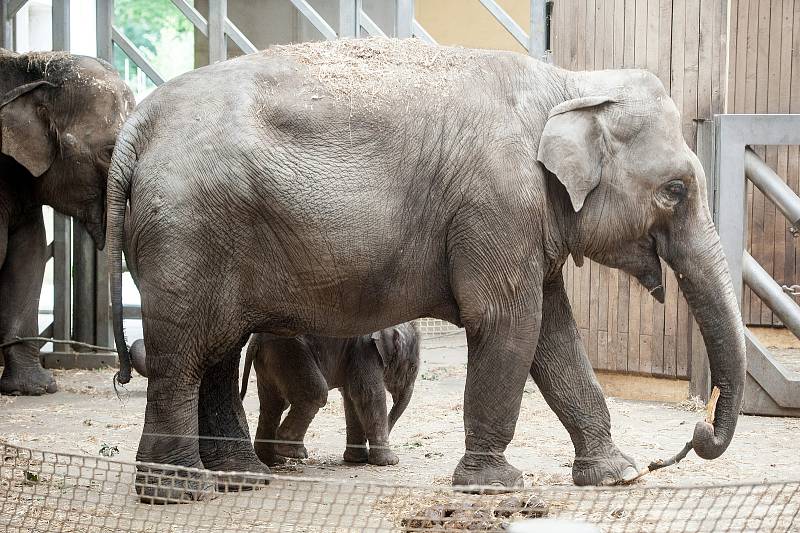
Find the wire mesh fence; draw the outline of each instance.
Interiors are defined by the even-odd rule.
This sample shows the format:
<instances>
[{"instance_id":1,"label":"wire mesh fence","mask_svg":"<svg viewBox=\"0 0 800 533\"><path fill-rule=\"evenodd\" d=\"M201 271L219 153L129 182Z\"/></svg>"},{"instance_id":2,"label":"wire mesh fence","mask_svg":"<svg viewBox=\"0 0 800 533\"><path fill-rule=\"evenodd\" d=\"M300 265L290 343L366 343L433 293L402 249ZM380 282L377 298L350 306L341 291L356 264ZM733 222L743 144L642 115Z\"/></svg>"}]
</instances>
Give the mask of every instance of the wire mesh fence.
<instances>
[{"instance_id":1,"label":"wire mesh fence","mask_svg":"<svg viewBox=\"0 0 800 533\"><path fill-rule=\"evenodd\" d=\"M341 479L318 479L277 475L242 475L172 467L171 473L163 473L163 465L153 465L145 477L140 472L149 465L136 464L85 456L31 450L0 443L0 528L12 531L89 532L114 531L300 531L307 532L370 531L500 531L516 520L543 517L583 521L610 532L795 531L800 527L800 482L681 487L643 487L582 488L567 486L534 487L508 494L472 494L438 486L405 486ZM137 483L140 489L160 489L158 503L180 503L176 505L154 505L139 502Z\"/></svg>"}]
</instances>

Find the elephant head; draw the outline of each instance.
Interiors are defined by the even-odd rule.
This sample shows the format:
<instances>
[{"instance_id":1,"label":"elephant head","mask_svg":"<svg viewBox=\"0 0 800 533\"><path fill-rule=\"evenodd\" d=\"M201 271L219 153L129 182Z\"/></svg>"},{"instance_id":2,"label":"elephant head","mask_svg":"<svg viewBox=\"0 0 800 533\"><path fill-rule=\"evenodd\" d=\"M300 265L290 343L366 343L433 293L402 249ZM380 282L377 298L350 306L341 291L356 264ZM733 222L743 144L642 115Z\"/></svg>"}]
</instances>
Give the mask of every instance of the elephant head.
<instances>
[{"instance_id":1,"label":"elephant head","mask_svg":"<svg viewBox=\"0 0 800 533\"><path fill-rule=\"evenodd\" d=\"M34 53L21 55L0 53L0 71L6 79L16 80L14 87L0 97L0 151L23 167L34 181L34 190L39 201L82 222L99 248L103 248L105 240L105 196L107 176L116 137L123 122L135 105L131 92L109 64L97 59L60 53Z\"/></svg>"},{"instance_id":2,"label":"elephant head","mask_svg":"<svg viewBox=\"0 0 800 533\"><path fill-rule=\"evenodd\" d=\"M372 338L379 353L384 367L384 383L386 388L392 396L393 404L388 416L388 428L390 432L399 418L403 414L411 399L419 366L419 339L420 335L414 323L409 322L373 333Z\"/></svg>"},{"instance_id":3,"label":"elephant head","mask_svg":"<svg viewBox=\"0 0 800 533\"><path fill-rule=\"evenodd\" d=\"M540 139L538 159L552 175L547 187L563 213L567 248L580 265L584 256L605 265L618 268L636 277L652 296L663 303L661 259L673 269L703 336L710 364L712 384L718 386L721 392L713 426L702 421L696 426L692 442L698 456L712 460L723 453L732 439L743 397L746 365L743 325L723 251L708 208L705 176L698 159L683 139L679 112L659 80L648 72L629 70L572 74L572 98L551 109Z\"/></svg>"}]
</instances>

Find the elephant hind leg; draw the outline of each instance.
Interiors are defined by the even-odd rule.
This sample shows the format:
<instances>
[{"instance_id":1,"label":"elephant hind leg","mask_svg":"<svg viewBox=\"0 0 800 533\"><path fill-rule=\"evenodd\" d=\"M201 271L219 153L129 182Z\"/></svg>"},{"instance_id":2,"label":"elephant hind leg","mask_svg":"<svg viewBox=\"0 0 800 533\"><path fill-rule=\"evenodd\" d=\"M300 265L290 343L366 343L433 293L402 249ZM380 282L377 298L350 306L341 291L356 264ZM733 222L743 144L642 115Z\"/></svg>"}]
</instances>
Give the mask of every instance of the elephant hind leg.
<instances>
[{"instance_id":1,"label":"elephant hind leg","mask_svg":"<svg viewBox=\"0 0 800 533\"><path fill-rule=\"evenodd\" d=\"M219 362L205 370L200 386L198 415L200 436L199 451L204 467L211 470L234 472L252 472L266 474L270 471L258 458L252 446L246 417L239 395L238 372L241 346L234 347ZM261 478L238 475L232 475L218 480L217 485L218 489L224 491L246 490L261 482Z\"/></svg>"},{"instance_id":2,"label":"elephant hind leg","mask_svg":"<svg viewBox=\"0 0 800 533\"><path fill-rule=\"evenodd\" d=\"M279 464L283 462L282 457L276 454L274 447L277 436L277 429L280 423L282 414L288 406L288 402L284 399L277 387L264 375L261 369L257 368L258 388L258 394L260 406L258 425L254 445L256 454L262 462L268 465Z\"/></svg>"},{"instance_id":3,"label":"elephant hind leg","mask_svg":"<svg viewBox=\"0 0 800 533\"><path fill-rule=\"evenodd\" d=\"M573 480L578 485L606 485L633 478L638 474L634 460L621 452L612 441L610 429L610 417L602 391L596 379L575 323L563 285L560 279L545 286L543 306L545 310L540 338L530 373L543 396L569 433L575 449L575 460L573 464Z\"/></svg>"},{"instance_id":4,"label":"elephant hind leg","mask_svg":"<svg viewBox=\"0 0 800 533\"><path fill-rule=\"evenodd\" d=\"M289 412L277 430L277 441L274 447L275 453L284 457L303 459L308 457L308 453L303 441L308 428L319 410L326 405L329 388L326 380L311 355L302 351L296 355L296 360L292 366L291 375L282 376L283 381L281 387L283 393L290 404Z\"/></svg>"}]
</instances>

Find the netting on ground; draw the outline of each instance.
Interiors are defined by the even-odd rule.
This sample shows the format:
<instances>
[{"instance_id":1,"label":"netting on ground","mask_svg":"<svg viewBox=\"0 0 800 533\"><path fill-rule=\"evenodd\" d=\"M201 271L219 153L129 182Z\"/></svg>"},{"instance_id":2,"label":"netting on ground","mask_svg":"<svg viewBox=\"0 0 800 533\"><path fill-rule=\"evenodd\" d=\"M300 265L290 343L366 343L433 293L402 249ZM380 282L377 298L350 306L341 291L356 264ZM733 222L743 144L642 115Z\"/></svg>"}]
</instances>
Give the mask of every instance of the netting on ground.
<instances>
[{"instance_id":1,"label":"netting on ground","mask_svg":"<svg viewBox=\"0 0 800 533\"><path fill-rule=\"evenodd\" d=\"M800 482L693 487L622 487L585 489L567 486L534 487L510 494L468 494L445 487L402 486L361 481L302 478L278 475L234 475L204 470L182 469L164 475L152 470L145 477L136 478L137 465L108 459L38 451L0 443L0 528L13 531L85 532L116 531L320 531L448 531L457 530L500 531L516 520L543 517L585 521L607 531L633 532L736 531L796 531L800 526ZM145 486L186 502L178 505L153 505L140 502L135 489L145 478ZM202 499L194 501L182 492L187 482Z\"/></svg>"}]
</instances>

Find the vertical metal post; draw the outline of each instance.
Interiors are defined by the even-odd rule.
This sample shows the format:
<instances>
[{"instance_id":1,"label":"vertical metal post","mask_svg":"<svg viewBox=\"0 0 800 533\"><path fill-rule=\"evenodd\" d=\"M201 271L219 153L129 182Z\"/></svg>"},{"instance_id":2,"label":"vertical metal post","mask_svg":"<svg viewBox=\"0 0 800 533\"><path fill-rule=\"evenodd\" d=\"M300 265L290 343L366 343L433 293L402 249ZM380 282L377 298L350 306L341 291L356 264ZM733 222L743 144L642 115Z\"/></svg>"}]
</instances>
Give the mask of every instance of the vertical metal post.
<instances>
[{"instance_id":1,"label":"vertical metal post","mask_svg":"<svg viewBox=\"0 0 800 533\"><path fill-rule=\"evenodd\" d=\"M13 49L13 21L8 15L8 0L0 0L0 47L8 49Z\"/></svg>"},{"instance_id":2,"label":"vertical metal post","mask_svg":"<svg viewBox=\"0 0 800 533\"><path fill-rule=\"evenodd\" d=\"M95 247L92 239L80 223L74 222L73 228L73 339L82 342L95 343L95 317L96 313L95 290Z\"/></svg>"},{"instance_id":3,"label":"vertical metal post","mask_svg":"<svg viewBox=\"0 0 800 533\"><path fill-rule=\"evenodd\" d=\"M225 21L227 17L227 0L209 0L208 34L209 48L209 65L227 59L227 46L225 30Z\"/></svg>"},{"instance_id":4,"label":"vertical metal post","mask_svg":"<svg viewBox=\"0 0 800 533\"><path fill-rule=\"evenodd\" d=\"M741 309L743 288L742 259L745 248L745 228L746 190L744 171L744 147L733 129L722 119L727 115L717 115L715 119L716 125L716 174L718 178L718 190L712 211L730 272L737 300Z\"/></svg>"},{"instance_id":5,"label":"vertical metal post","mask_svg":"<svg viewBox=\"0 0 800 533\"><path fill-rule=\"evenodd\" d=\"M400 38L408 38L412 37L413 32L412 28L415 10L414 0L396 0L395 27L395 37Z\"/></svg>"},{"instance_id":6,"label":"vertical metal post","mask_svg":"<svg viewBox=\"0 0 800 533\"><path fill-rule=\"evenodd\" d=\"M54 50L70 51L70 0L52 0L52 41Z\"/></svg>"},{"instance_id":7,"label":"vertical metal post","mask_svg":"<svg viewBox=\"0 0 800 533\"><path fill-rule=\"evenodd\" d=\"M107 255L105 251L99 252L95 251L95 344L109 346L113 344L113 337L110 313L110 294L107 263ZM113 52L112 31L114 8L114 0L96 0L96 26L97 56L113 64Z\"/></svg>"},{"instance_id":8,"label":"vertical metal post","mask_svg":"<svg viewBox=\"0 0 800 533\"><path fill-rule=\"evenodd\" d=\"M544 59L545 55L546 31L546 0L531 0L530 5L530 19L529 48L528 46L529 55L537 59Z\"/></svg>"},{"instance_id":9,"label":"vertical metal post","mask_svg":"<svg viewBox=\"0 0 800 533\"><path fill-rule=\"evenodd\" d=\"M358 21L357 12L358 8L356 0L339 0L339 38L356 37L358 32Z\"/></svg>"},{"instance_id":10,"label":"vertical metal post","mask_svg":"<svg viewBox=\"0 0 800 533\"><path fill-rule=\"evenodd\" d=\"M72 246L71 221L69 217L54 212L54 307L54 326L53 333L56 338L67 339L71 337L72 302L71 285L71 250ZM68 51L70 47L70 33L69 29L70 15L70 0L52 0L52 37L53 49Z\"/></svg>"},{"instance_id":11,"label":"vertical metal post","mask_svg":"<svg viewBox=\"0 0 800 533\"><path fill-rule=\"evenodd\" d=\"M97 57L105 60L109 62L113 62L113 53L112 30L114 7L114 0L96 0L96 43Z\"/></svg>"}]
</instances>

